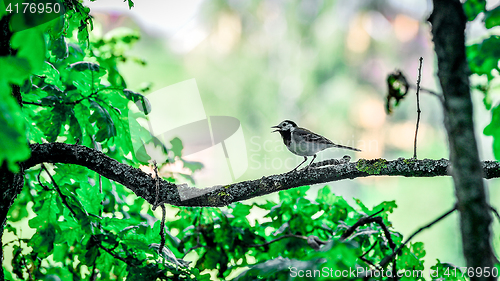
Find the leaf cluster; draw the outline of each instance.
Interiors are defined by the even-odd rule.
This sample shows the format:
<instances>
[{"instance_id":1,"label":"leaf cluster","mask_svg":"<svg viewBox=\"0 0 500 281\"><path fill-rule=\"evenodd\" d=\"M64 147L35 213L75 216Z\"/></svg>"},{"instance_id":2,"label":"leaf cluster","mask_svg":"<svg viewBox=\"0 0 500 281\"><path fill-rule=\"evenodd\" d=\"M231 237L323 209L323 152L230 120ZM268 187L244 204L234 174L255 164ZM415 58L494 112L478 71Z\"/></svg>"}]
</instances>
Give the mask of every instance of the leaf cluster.
<instances>
[{"instance_id":1,"label":"leaf cluster","mask_svg":"<svg viewBox=\"0 0 500 281\"><path fill-rule=\"evenodd\" d=\"M226 209L210 208L179 208L176 220L168 223L169 231L179 232L175 239L170 239L167 244L174 254L182 256L194 251L198 257L195 267L201 270L216 270L218 278L229 279L236 276L236 280L285 280L292 279L291 270L327 270L323 269L346 270L359 266L369 269L370 265L359 259L363 254L366 259L375 264L392 253L391 249L381 227L374 223L360 227L352 236L345 240L340 239L343 233L362 217L382 211L380 215L387 227L392 226L387 216L397 207L394 202L384 202L370 210L359 200L355 200L359 210L352 207L340 196L335 196L327 185L319 190L315 202L306 198L306 192L310 187L303 187L279 193L279 203L268 201L263 204L256 203L250 204L236 203ZM425 253L421 242L404 248L403 253L396 261L398 269L423 269L423 257ZM391 238L397 245L401 245L402 235L391 230ZM321 276L316 280L343 280L329 273ZM262 219L252 219L253 212L265 214Z\"/></svg>"},{"instance_id":2,"label":"leaf cluster","mask_svg":"<svg viewBox=\"0 0 500 281\"><path fill-rule=\"evenodd\" d=\"M500 37L492 32L490 32L490 36L486 37L480 42L467 46L466 49L467 58L471 72L476 75L488 78L472 86L475 89L483 93L483 102L486 109L491 110L492 118L490 124L485 127L483 132L485 135L493 137L493 150L495 158L498 160L500 159L500 126L497 125L500 118L500 113L498 101L494 101L492 95L495 91L497 87L493 86L498 82L500 68L497 66L500 59ZM500 25L500 6L489 10L486 7L486 1L476 0L467 0L463 5L468 21L479 21L479 14L483 14L481 22L486 29L491 29Z\"/></svg>"}]
</instances>

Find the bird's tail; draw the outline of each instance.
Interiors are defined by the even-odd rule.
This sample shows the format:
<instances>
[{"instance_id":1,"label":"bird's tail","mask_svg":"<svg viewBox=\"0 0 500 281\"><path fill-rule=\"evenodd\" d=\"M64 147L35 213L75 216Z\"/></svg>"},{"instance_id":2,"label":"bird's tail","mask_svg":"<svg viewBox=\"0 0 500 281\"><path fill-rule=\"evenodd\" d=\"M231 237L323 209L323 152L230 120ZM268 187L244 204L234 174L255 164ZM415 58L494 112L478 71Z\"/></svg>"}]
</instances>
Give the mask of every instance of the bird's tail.
<instances>
[{"instance_id":1,"label":"bird's tail","mask_svg":"<svg viewBox=\"0 0 500 281\"><path fill-rule=\"evenodd\" d=\"M352 150L356 151L361 152L361 150L356 148L346 146L335 144L334 143L334 147L336 147L346 149Z\"/></svg>"}]
</instances>

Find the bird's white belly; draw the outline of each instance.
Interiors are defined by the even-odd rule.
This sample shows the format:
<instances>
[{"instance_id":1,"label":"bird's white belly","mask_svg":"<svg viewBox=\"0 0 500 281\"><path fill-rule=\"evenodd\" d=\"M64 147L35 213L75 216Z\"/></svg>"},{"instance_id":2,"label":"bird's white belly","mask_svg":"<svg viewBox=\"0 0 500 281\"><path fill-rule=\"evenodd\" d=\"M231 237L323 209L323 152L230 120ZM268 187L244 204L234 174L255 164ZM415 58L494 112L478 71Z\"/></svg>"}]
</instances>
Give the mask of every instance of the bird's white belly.
<instances>
[{"instance_id":1,"label":"bird's white belly","mask_svg":"<svg viewBox=\"0 0 500 281\"><path fill-rule=\"evenodd\" d=\"M314 155L318 152L323 150L328 147L323 144L317 144L309 142L297 142L292 138L290 145L288 148L291 152L297 155L302 156L312 156Z\"/></svg>"}]
</instances>

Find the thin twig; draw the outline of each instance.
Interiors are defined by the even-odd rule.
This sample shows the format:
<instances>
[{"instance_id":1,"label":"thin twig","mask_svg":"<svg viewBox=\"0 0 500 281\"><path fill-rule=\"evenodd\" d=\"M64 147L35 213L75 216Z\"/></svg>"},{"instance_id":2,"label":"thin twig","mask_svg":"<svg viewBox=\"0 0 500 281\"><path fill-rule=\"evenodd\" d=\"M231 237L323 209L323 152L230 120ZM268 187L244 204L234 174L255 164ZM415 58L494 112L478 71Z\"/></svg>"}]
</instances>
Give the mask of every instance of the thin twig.
<instances>
[{"instance_id":1,"label":"thin twig","mask_svg":"<svg viewBox=\"0 0 500 281\"><path fill-rule=\"evenodd\" d=\"M95 260L92 268L92 273L90 277L90 281L96 281L97 279L96 264Z\"/></svg>"},{"instance_id":2,"label":"thin twig","mask_svg":"<svg viewBox=\"0 0 500 281\"><path fill-rule=\"evenodd\" d=\"M38 183L41 185L44 190L48 191L51 189L49 188L41 182L40 177L43 170L44 169L40 169L37 177Z\"/></svg>"},{"instance_id":3,"label":"thin twig","mask_svg":"<svg viewBox=\"0 0 500 281\"><path fill-rule=\"evenodd\" d=\"M99 179L99 189L101 195L103 192L102 176L99 174L98 173ZM99 210L99 214L101 217L103 210L103 208L100 208ZM104 196L102 201L101 199L101 204L103 207L104 203Z\"/></svg>"},{"instance_id":4,"label":"thin twig","mask_svg":"<svg viewBox=\"0 0 500 281\"><path fill-rule=\"evenodd\" d=\"M200 234L198 230L199 228L199 222L198 218L199 216L197 216L197 217L193 223L193 225L196 225L196 229L197 229L195 233L199 234L196 237L196 244L197 245L193 246L185 252L182 259L184 259L188 253L192 251L193 250L200 248L209 247L206 245L202 245L200 242ZM200 217L203 209L201 208L200 208L199 211ZM182 243L184 243L183 241Z\"/></svg>"},{"instance_id":5,"label":"thin twig","mask_svg":"<svg viewBox=\"0 0 500 281\"><path fill-rule=\"evenodd\" d=\"M120 260L121 261L130 266L135 267L136 267L136 265L132 263L131 263L124 258L121 257L114 253L109 249L103 246L102 244L98 243L99 248L103 249L105 251L116 259Z\"/></svg>"},{"instance_id":6,"label":"thin twig","mask_svg":"<svg viewBox=\"0 0 500 281\"><path fill-rule=\"evenodd\" d=\"M363 257L367 254L378 244L378 240L376 240L374 244L364 253L359 257Z\"/></svg>"},{"instance_id":7,"label":"thin twig","mask_svg":"<svg viewBox=\"0 0 500 281\"><path fill-rule=\"evenodd\" d=\"M443 102L444 100L442 95L435 92L435 91L422 87L420 87L420 91L432 95L436 97L441 101ZM412 89L416 90L416 86L412 85L409 85L409 88Z\"/></svg>"},{"instance_id":8,"label":"thin twig","mask_svg":"<svg viewBox=\"0 0 500 281\"><path fill-rule=\"evenodd\" d=\"M417 159L417 137L419 125L420 117L421 112L419 104L419 95L421 78L421 74L423 58L421 56L419 59L419 66L418 73L416 94L417 102L417 118L415 134L414 147L414 153L413 158Z\"/></svg>"},{"instance_id":9,"label":"thin twig","mask_svg":"<svg viewBox=\"0 0 500 281\"><path fill-rule=\"evenodd\" d=\"M266 246L272 243L276 242L285 238L289 238L292 237L301 239L306 240L307 240L307 237L300 235L291 234L287 234L282 236L281 236L277 238L266 242L262 244L256 244L246 245L249 247L261 247Z\"/></svg>"},{"instance_id":10,"label":"thin twig","mask_svg":"<svg viewBox=\"0 0 500 281\"><path fill-rule=\"evenodd\" d=\"M21 257L21 261L26 269L27 272L29 276L29 281L34 280L34 279L31 272L28 268L28 267L25 257L22 253L20 253ZM21 248L21 240L17 240L19 241L19 248Z\"/></svg>"},{"instance_id":11,"label":"thin twig","mask_svg":"<svg viewBox=\"0 0 500 281\"><path fill-rule=\"evenodd\" d=\"M126 90L126 88L116 87L105 87L107 88L102 88L94 92L92 87L92 92L91 94L87 96L83 96L80 98L73 101L56 102L53 104L43 104L40 102L35 102L23 101L22 104L26 104L39 106L46 107L51 107L57 104L68 105L76 105L80 103L85 100L89 99L93 97L102 91L109 90L115 90L122 91ZM93 70L91 73L93 74Z\"/></svg>"},{"instance_id":12,"label":"thin twig","mask_svg":"<svg viewBox=\"0 0 500 281\"><path fill-rule=\"evenodd\" d=\"M153 160L154 169L156 182L156 196L154 204L153 211L155 210L158 205L159 189L159 178L157 164L156 160Z\"/></svg>"},{"instance_id":13,"label":"thin twig","mask_svg":"<svg viewBox=\"0 0 500 281\"><path fill-rule=\"evenodd\" d=\"M185 258L187 254L193 250L200 248L208 247L209 246L205 245L198 244L194 246L187 250L182 258L183 259Z\"/></svg>"},{"instance_id":14,"label":"thin twig","mask_svg":"<svg viewBox=\"0 0 500 281\"><path fill-rule=\"evenodd\" d=\"M35 102L31 102L23 101L22 104L27 104L41 106L45 106L40 103Z\"/></svg>"},{"instance_id":15,"label":"thin twig","mask_svg":"<svg viewBox=\"0 0 500 281\"><path fill-rule=\"evenodd\" d=\"M383 221L381 221L381 217L373 217L383 211L385 210L383 209L369 216L364 217L360 219L352 226L347 229L342 235L340 239L345 240L349 237L355 232L358 227L369 224L373 222L377 222L379 224L381 223L383 226ZM391 239L389 234L388 240L389 239ZM389 241L392 243L392 240Z\"/></svg>"},{"instance_id":16,"label":"thin twig","mask_svg":"<svg viewBox=\"0 0 500 281\"><path fill-rule=\"evenodd\" d=\"M59 187L52 176L47 169L43 163L41 165L43 170L48 174L61 199L63 203L70 211L74 216L75 217L76 217L76 213L71 207L66 200L66 196L62 193Z\"/></svg>"},{"instance_id":17,"label":"thin twig","mask_svg":"<svg viewBox=\"0 0 500 281\"><path fill-rule=\"evenodd\" d=\"M362 256L361 256L358 258L367 264L375 268L379 271L380 271L383 269L379 267L375 264L366 258Z\"/></svg>"},{"instance_id":18,"label":"thin twig","mask_svg":"<svg viewBox=\"0 0 500 281\"><path fill-rule=\"evenodd\" d=\"M158 250L158 253L161 255L163 248L165 245L165 235L164 231L165 225L166 212L166 208L164 204L161 205L162 211L162 218L160 227L160 231L161 241L160 246Z\"/></svg>"},{"instance_id":19,"label":"thin twig","mask_svg":"<svg viewBox=\"0 0 500 281\"><path fill-rule=\"evenodd\" d=\"M490 206L490 208L495 215L499 221L500 223L500 215L496 209L494 207Z\"/></svg>"},{"instance_id":20,"label":"thin twig","mask_svg":"<svg viewBox=\"0 0 500 281\"><path fill-rule=\"evenodd\" d=\"M456 204L453 208L430 223L422 227L415 232L402 244L399 247L394 253L389 256L386 257L381 261L380 266L383 268L390 262L395 258L406 244L415 236L422 231L432 226L433 225L446 217L457 209L457 208Z\"/></svg>"},{"instance_id":21,"label":"thin twig","mask_svg":"<svg viewBox=\"0 0 500 281\"><path fill-rule=\"evenodd\" d=\"M386 209L383 208L379 211L378 211L375 213L367 217L371 217L370 218L375 216L384 211Z\"/></svg>"},{"instance_id":22,"label":"thin twig","mask_svg":"<svg viewBox=\"0 0 500 281\"><path fill-rule=\"evenodd\" d=\"M383 209L367 217L364 217L360 219L341 236L341 241L346 239L353 234L358 227L372 223L377 223L382 229L390 247L392 251L392 255L390 256L395 256L397 251L396 250L396 245L392 239L390 231L384 223L381 216L376 217L374 216L385 210ZM392 265L392 271L397 272L396 264L394 262ZM363 258L366 253L359 258L362 260L370 264L367 259ZM373 246L367 251L369 252L374 246ZM380 266L383 268L385 266Z\"/></svg>"},{"instance_id":23,"label":"thin twig","mask_svg":"<svg viewBox=\"0 0 500 281\"><path fill-rule=\"evenodd\" d=\"M377 265L373 263L364 257L366 255L378 244L378 239L364 254L359 257L361 260L377 269L377 270L381 271L382 269Z\"/></svg>"}]
</instances>

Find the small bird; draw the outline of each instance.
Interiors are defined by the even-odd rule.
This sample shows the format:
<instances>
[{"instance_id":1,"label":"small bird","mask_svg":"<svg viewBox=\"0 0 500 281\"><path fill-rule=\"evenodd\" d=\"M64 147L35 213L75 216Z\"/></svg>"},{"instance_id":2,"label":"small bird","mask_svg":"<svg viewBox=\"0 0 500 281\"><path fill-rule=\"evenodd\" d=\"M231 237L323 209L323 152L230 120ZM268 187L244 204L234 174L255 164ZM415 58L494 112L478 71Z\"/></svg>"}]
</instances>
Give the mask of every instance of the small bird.
<instances>
[{"instance_id":1,"label":"small bird","mask_svg":"<svg viewBox=\"0 0 500 281\"><path fill-rule=\"evenodd\" d=\"M309 168L317 156L316 153L325 149L333 147L348 149L356 151L362 151L358 149L346 146L335 144L326 138L308 130L297 126L293 121L286 120L275 126L270 127L273 128L278 128L272 132L279 132L288 150L296 155L303 156L305 160L302 162L290 172L297 170L303 163L307 161L307 156L313 156L312 162L305 168Z\"/></svg>"}]
</instances>

